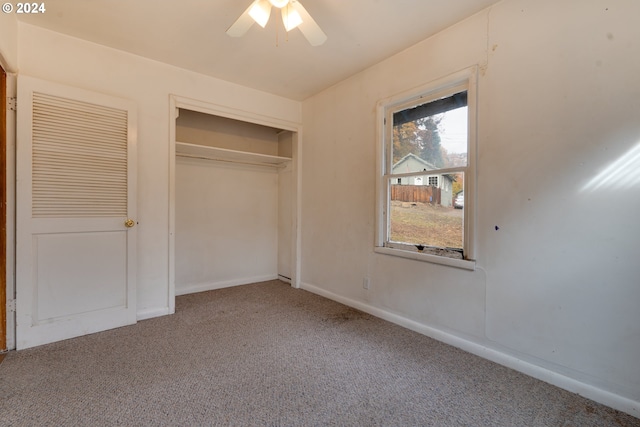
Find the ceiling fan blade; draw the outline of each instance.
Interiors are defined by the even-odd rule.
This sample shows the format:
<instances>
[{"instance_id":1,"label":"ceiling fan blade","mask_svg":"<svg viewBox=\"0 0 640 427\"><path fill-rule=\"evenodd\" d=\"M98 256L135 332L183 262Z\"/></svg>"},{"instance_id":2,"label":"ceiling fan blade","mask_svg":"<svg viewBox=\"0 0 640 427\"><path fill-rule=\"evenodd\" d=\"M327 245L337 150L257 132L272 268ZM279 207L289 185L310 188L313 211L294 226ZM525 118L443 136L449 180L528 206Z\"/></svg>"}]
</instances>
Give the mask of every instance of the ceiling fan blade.
<instances>
[{"instance_id":1,"label":"ceiling fan blade","mask_svg":"<svg viewBox=\"0 0 640 427\"><path fill-rule=\"evenodd\" d=\"M226 34L232 37L240 37L244 35L254 23L254 19L248 14L256 2L254 1L227 30Z\"/></svg>"},{"instance_id":2,"label":"ceiling fan blade","mask_svg":"<svg viewBox=\"0 0 640 427\"><path fill-rule=\"evenodd\" d=\"M327 36L313 19L300 2L296 0L292 0L290 3L293 8L298 12L302 19L302 23L298 27L308 41L313 46L317 46L323 44L327 40Z\"/></svg>"}]
</instances>

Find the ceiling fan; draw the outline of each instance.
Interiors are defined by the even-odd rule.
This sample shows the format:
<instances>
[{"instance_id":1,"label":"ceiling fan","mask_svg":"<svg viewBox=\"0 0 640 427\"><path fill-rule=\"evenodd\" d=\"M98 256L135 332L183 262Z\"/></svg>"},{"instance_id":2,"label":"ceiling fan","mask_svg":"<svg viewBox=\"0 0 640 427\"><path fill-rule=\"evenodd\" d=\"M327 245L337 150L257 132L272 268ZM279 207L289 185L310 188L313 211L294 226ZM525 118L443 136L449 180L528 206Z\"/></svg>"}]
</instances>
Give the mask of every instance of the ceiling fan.
<instances>
[{"instance_id":1,"label":"ceiling fan","mask_svg":"<svg viewBox=\"0 0 640 427\"><path fill-rule=\"evenodd\" d=\"M245 11L229 28L226 32L229 36L235 37L239 37L245 34L255 21L264 29L269 19L272 6L281 9L282 18L284 26L287 32L295 28L299 28L302 33L312 46L317 46L322 44L326 41L327 37L317 24L298 0L255 0Z\"/></svg>"}]
</instances>

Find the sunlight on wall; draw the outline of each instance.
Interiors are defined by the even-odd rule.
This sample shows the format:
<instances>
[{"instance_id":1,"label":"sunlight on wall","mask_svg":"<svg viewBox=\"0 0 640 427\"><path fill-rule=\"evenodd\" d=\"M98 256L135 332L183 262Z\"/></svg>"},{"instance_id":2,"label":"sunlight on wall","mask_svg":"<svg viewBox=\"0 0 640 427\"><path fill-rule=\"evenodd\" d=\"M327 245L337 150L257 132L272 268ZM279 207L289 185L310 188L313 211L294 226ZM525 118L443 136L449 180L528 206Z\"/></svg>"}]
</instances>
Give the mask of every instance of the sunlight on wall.
<instances>
[{"instance_id":1,"label":"sunlight on wall","mask_svg":"<svg viewBox=\"0 0 640 427\"><path fill-rule=\"evenodd\" d=\"M636 186L640 186L640 142L630 150L589 181L582 189L582 191L594 191L601 188L620 189L627 189Z\"/></svg>"}]
</instances>

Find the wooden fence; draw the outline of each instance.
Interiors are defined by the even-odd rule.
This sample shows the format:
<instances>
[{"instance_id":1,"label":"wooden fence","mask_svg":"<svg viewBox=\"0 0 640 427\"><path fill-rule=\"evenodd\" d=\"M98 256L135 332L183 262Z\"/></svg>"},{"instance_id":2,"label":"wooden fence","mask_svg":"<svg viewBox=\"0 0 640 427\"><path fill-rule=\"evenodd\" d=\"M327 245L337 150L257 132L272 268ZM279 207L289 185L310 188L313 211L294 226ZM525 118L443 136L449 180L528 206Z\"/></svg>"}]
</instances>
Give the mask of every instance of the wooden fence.
<instances>
[{"instance_id":1,"label":"wooden fence","mask_svg":"<svg viewBox=\"0 0 640 427\"><path fill-rule=\"evenodd\" d=\"M432 186L405 185L395 184L391 186L391 201L414 202L437 204L441 204L441 191L439 188Z\"/></svg>"}]
</instances>

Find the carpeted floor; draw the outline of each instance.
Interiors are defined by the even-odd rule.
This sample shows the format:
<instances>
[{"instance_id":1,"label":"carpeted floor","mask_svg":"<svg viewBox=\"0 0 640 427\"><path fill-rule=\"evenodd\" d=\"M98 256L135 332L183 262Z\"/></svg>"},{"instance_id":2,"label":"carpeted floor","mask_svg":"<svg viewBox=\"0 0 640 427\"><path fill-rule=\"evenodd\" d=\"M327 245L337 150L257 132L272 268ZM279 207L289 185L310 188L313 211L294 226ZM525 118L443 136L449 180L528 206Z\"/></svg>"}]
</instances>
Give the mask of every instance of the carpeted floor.
<instances>
[{"instance_id":1,"label":"carpeted floor","mask_svg":"<svg viewBox=\"0 0 640 427\"><path fill-rule=\"evenodd\" d=\"M175 315L143 321L131 326L9 354L0 366L0 426L416 426L640 426L640 420L395 325L277 281L273 281L178 297Z\"/></svg>"}]
</instances>

